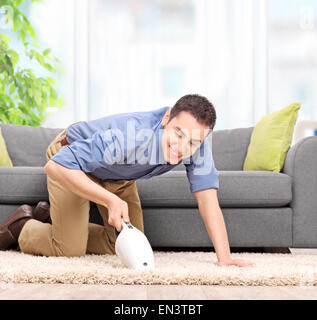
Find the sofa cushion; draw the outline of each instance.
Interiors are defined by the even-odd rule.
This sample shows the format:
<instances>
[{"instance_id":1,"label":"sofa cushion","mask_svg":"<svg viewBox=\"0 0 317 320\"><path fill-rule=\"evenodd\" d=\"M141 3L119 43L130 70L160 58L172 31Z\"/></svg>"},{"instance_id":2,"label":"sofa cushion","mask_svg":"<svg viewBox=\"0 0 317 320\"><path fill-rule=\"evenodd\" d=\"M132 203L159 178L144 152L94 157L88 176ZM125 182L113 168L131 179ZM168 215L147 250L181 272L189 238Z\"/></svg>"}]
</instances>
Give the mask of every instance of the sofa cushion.
<instances>
[{"instance_id":1,"label":"sofa cushion","mask_svg":"<svg viewBox=\"0 0 317 320\"><path fill-rule=\"evenodd\" d=\"M14 166L29 166L34 167L46 165L46 150L49 145L57 135L59 133L65 129L53 128L38 127L10 124L1 124L0 126L4 139L6 142L8 152Z\"/></svg>"},{"instance_id":2,"label":"sofa cushion","mask_svg":"<svg viewBox=\"0 0 317 320\"><path fill-rule=\"evenodd\" d=\"M289 205L292 200L292 178L287 174L265 171L222 171L220 177L221 181L220 182L221 186L220 203L222 207L239 207L243 208L248 207L281 207Z\"/></svg>"},{"instance_id":3,"label":"sofa cushion","mask_svg":"<svg viewBox=\"0 0 317 320\"><path fill-rule=\"evenodd\" d=\"M262 171L253 171L249 172L241 171L221 171L219 174L219 185L218 198L221 207L273 207L286 206L292 200L291 177L285 174ZM141 179L137 180L137 184L141 201L143 206L156 207L197 207L197 202L195 196L190 192L189 183L186 176L186 172L172 170L164 174L148 179Z\"/></svg>"},{"instance_id":4,"label":"sofa cushion","mask_svg":"<svg viewBox=\"0 0 317 320\"><path fill-rule=\"evenodd\" d=\"M218 171L236 171L243 170L243 166L247 152L248 147L250 142L251 135L253 131L254 127L248 127L246 128L240 128L221 130L217 130L212 133L212 136L208 137L210 146L212 146L212 152L215 165Z\"/></svg>"},{"instance_id":5,"label":"sofa cushion","mask_svg":"<svg viewBox=\"0 0 317 320\"><path fill-rule=\"evenodd\" d=\"M5 204L12 204L21 203L32 204L42 200L47 200L48 196L46 180L46 175L42 167L0 167L0 203Z\"/></svg>"},{"instance_id":6,"label":"sofa cushion","mask_svg":"<svg viewBox=\"0 0 317 320\"><path fill-rule=\"evenodd\" d=\"M8 124L0 124L3 136L7 144L8 152L14 166L44 166L46 162L45 152L48 146L53 140L64 128L57 128L35 127L22 125ZM212 150L213 157L217 171L230 170L242 170L250 140L251 135L254 127L247 128L239 128L223 130L217 130L207 137ZM185 166L183 164L173 167L173 171L185 171Z\"/></svg>"},{"instance_id":7,"label":"sofa cushion","mask_svg":"<svg viewBox=\"0 0 317 320\"><path fill-rule=\"evenodd\" d=\"M221 171L219 176L220 186L218 193L219 202L221 207L277 207L286 205L292 200L291 183L291 177L286 174L262 171L257 172L255 171L246 172L242 171ZM142 206L147 207L197 207L197 202L195 196L190 191L189 184L185 171L174 171L172 170L161 175L153 177L150 179L141 179L137 180L137 185ZM21 203L34 204L42 200L48 200L46 177L42 167L0 167L0 203L10 204L13 203Z\"/></svg>"}]
</instances>

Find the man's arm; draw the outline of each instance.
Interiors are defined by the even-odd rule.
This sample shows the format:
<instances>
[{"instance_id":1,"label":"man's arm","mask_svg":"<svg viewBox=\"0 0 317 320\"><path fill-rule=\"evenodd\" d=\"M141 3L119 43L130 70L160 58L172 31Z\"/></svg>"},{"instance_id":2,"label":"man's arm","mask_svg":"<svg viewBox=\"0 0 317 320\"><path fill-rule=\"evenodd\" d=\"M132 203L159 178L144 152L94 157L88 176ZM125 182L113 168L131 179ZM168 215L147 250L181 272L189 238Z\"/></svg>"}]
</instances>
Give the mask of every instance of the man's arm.
<instances>
[{"instance_id":1,"label":"man's arm","mask_svg":"<svg viewBox=\"0 0 317 320\"><path fill-rule=\"evenodd\" d=\"M246 266L252 265L254 264L238 259L232 259L230 253L230 248L226 228L225 223L221 209L218 202L217 193L217 189L212 188L194 192L198 205L201 216L205 224L207 231L215 249L216 254L218 259L218 266L224 266L229 265Z\"/></svg>"},{"instance_id":2,"label":"man's arm","mask_svg":"<svg viewBox=\"0 0 317 320\"><path fill-rule=\"evenodd\" d=\"M102 205L108 208L109 214L109 219L108 223L116 227L118 231L121 231L121 217L122 215L125 221L129 221L128 211L128 207L127 203L92 180L81 170L67 168L52 160L49 160L44 167L44 171L48 176L57 181L63 186L75 194L81 197Z\"/></svg>"}]
</instances>

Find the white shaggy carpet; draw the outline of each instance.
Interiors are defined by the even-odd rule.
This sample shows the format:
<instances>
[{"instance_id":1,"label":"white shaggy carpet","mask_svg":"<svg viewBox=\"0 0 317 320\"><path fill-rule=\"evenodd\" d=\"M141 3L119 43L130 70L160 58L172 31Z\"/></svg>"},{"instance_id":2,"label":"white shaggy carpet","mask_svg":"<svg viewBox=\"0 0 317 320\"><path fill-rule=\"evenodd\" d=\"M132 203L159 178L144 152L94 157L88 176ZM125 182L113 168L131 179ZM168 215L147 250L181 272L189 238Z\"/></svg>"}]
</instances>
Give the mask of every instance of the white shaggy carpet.
<instances>
[{"instance_id":1,"label":"white shaggy carpet","mask_svg":"<svg viewBox=\"0 0 317 320\"><path fill-rule=\"evenodd\" d=\"M0 283L49 283L104 284L149 285L153 284L170 285L220 285L263 286L317 286L317 255L307 254L295 254L249 253L231 253L231 257L244 259L255 262L256 266L240 268L236 266L224 267L217 266L217 258L215 252L197 252L191 251L169 252L154 251L156 268L154 270L140 271L126 268L116 255L89 255L71 258L63 257L51 257L35 256L12 250L13 251L0 251Z\"/></svg>"}]
</instances>

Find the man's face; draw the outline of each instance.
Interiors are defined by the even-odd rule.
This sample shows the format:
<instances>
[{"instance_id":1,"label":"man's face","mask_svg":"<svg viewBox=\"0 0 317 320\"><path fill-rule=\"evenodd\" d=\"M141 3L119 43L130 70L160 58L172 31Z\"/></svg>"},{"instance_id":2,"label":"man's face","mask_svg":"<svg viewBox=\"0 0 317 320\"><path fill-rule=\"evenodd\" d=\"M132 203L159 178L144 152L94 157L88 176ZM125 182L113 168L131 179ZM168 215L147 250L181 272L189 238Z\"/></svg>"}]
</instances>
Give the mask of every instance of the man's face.
<instances>
[{"instance_id":1,"label":"man's face","mask_svg":"<svg viewBox=\"0 0 317 320\"><path fill-rule=\"evenodd\" d=\"M183 111L176 117L175 117L168 123L170 113L171 109L169 109L164 116L162 120L163 129L162 138L161 142L165 160L171 164L176 164L182 159L190 157L200 146L203 141L208 134L210 130L210 128L197 122L197 121L189 112Z\"/></svg>"}]
</instances>

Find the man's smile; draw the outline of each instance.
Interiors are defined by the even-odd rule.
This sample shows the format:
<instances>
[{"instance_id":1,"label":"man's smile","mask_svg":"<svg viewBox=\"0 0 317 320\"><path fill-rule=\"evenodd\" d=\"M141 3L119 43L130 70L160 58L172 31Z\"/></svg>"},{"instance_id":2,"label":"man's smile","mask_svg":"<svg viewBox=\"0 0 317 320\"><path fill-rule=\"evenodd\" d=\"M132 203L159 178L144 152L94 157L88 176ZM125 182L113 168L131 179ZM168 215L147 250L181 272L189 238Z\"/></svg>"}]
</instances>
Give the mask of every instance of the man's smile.
<instances>
[{"instance_id":1,"label":"man's smile","mask_svg":"<svg viewBox=\"0 0 317 320\"><path fill-rule=\"evenodd\" d=\"M175 151L171 146L170 144L169 146L169 154L170 154L172 158L176 159L180 159L182 155L179 155L178 152Z\"/></svg>"}]
</instances>

